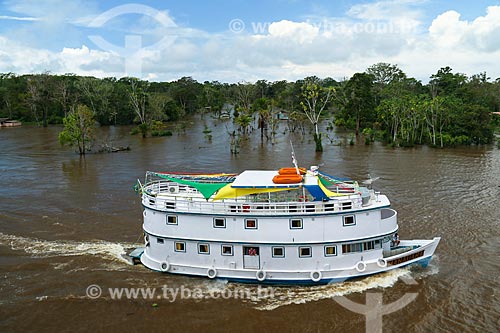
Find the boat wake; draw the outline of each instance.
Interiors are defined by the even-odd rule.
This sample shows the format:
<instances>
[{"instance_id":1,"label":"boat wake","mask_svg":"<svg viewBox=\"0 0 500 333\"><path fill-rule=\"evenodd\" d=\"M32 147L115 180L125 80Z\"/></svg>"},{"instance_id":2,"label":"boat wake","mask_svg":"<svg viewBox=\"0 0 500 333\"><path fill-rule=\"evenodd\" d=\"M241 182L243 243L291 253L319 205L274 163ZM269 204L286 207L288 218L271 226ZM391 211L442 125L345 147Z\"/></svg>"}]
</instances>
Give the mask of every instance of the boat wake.
<instances>
[{"instance_id":1,"label":"boat wake","mask_svg":"<svg viewBox=\"0 0 500 333\"><path fill-rule=\"evenodd\" d=\"M252 302L257 310L269 311L283 306L295 304L300 304L343 296L351 294L364 292L371 289L382 288L387 288L392 286L401 278L406 278L411 276L411 271L407 268L403 268L365 278L358 280L349 281L318 286L308 286L286 287L275 288L273 297L265 298L266 297L253 299Z\"/></svg>"},{"instance_id":2,"label":"boat wake","mask_svg":"<svg viewBox=\"0 0 500 333\"><path fill-rule=\"evenodd\" d=\"M98 256L104 259L122 263L131 264L121 255L125 254L127 248L131 248L139 245L131 243L117 243L100 240L82 242L61 240L55 241L51 241L12 235L7 235L0 232L0 245L6 246L15 251L22 251L36 258L60 257L81 256ZM55 266L56 269L61 266Z\"/></svg>"},{"instance_id":3,"label":"boat wake","mask_svg":"<svg viewBox=\"0 0 500 333\"><path fill-rule=\"evenodd\" d=\"M334 283L326 285L310 286L264 286L233 283L227 283L227 281L205 281L200 285L196 286L211 292L216 291L221 294L227 294L249 295L249 297L242 297L245 302L249 302L255 309L263 311L270 311L280 307L295 304L301 304L344 296L351 294L364 292L368 290L393 287L400 280L405 282L414 284L416 280L422 279L427 276L437 274L439 270L437 265L430 265L425 269L402 268L357 280L348 281L341 283Z\"/></svg>"},{"instance_id":4,"label":"boat wake","mask_svg":"<svg viewBox=\"0 0 500 333\"><path fill-rule=\"evenodd\" d=\"M439 271L438 266L430 264L426 269L414 269L409 267L401 268L384 273L375 275L361 279L319 286L306 286L274 288L274 293L273 297L264 297L251 299L255 309L266 311L273 310L280 307L293 304L299 304L333 298L380 288L385 289L393 286L400 280L406 283L413 283L430 275L437 274Z\"/></svg>"}]
</instances>

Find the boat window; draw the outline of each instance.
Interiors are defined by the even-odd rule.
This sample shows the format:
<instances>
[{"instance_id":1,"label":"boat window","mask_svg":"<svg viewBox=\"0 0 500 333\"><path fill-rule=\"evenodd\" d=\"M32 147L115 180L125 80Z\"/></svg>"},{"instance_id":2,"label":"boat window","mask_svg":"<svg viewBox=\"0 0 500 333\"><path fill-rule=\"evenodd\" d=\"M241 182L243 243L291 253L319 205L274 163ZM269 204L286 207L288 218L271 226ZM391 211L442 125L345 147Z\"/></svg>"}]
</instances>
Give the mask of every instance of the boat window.
<instances>
[{"instance_id":1,"label":"boat window","mask_svg":"<svg viewBox=\"0 0 500 333\"><path fill-rule=\"evenodd\" d=\"M334 245L328 245L324 247L325 251L325 256L336 256L337 254L336 250L336 246Z\"/></svg>"},{"instance_id":2,"label":"boat window","mask_svg":"<svg viewBox=\"0 0 500 333\"><path fill-rule=\"evenodd\" d=\"M327 211L334 211L334 204L332 203L328 204L324 204L324 210Z\"/></svg>"},{"instance_id":3,"label":"boat window","mask_svg":"<svg viewBox=\"0 0 500 333\"><path fill-rule=\"evenodd\" d=\"M201 254L209 254L210 252L209 244L205 243L202 243L198 244L198 253Z\"/></svg>"},{"instance_id":4,"label":"boat window","mask_svg":"<svg viewBox=\"0 0 500 333\"><path fill-rule=\"evenodd\" d=\"M290 219L290 229L302 229L303 227L302 223L302 219Z\"/></svg>"},{"instance_id":5,"label":"boat window","mask_svg":"<svg viewBox=\"0 0 500 333\"><path fill-rule=\"evenodd\" d=\"M305 208L306 212L315 212L315 205L306 205Z\"/></svg>"},{"instance_id":6,"label":"boat window","mask_svg":"<svg viewBox=\"0 0 500 333\"><path fill-rule=\"evenodd\" d=\"M175 209L175 202L170 202L166 201L165 204L165 208L168 209Z\"/></svg>"},{"instance_id":7,"label":"boat window","mask_svg":"<svg viewBox=\"0 0 500 333\"><path fill-rule=\"evenodd\" d=\"M352 209L352 202L350 201L346 201L348 202L342 202L341 205L341 209L344 210Z\"/></svg>"},{"instance_id":8,"label":"boat window","mask_svg":"<svg viewBox=\"0 0 500 333\"><path fill-rule=\"evenodd\" d=\"M343 244L342 247L342 253L347 253L362 252L362 243L353 243L351 244Z\"/></svg>"},{"instance_id":9,"label":"boat window","mask_svg":"<svg viewBox=\"0 0 500 333\"><path fill-rule=\"evenodd\" d=\"M226 226L226 222L225 218L214 218L213 225L214 228L225 228Z\"/></svg>"},{"instance_id":10,"label":"boat window","mask_svg":"<svg viewBox=\"0 0 500 333\"><path fill-rule=\"evenodd\" d=\"M363 250L365 251L369 250L373 250L374 248L374 241L370 241L368 242L364 242L363 245Z\"/></svg>"},{"instance_id":11,"label":"boat window","mask_svg":"<svg viewBox=\"0 0 500 333\"><path fill-rule=\"evenodd\" d=\"M157 243L160 244L164 244L164 239L160 238L157 238Z\"/></svg>"},{"instance_id":12,"label":"boat window","mask_svg":"<svg viewBox=\"0 0 500 333\"><path fill-rule=\"evenodd\" d=\"M231 245L222 245L221 248L221 254L225 256L232 256L233 254L233 246Z\"/></svg>"},{"instance_id":13,"label":"boat window","mask_svg":"<svg viewBox=\"0 0 500 333\"><path fill-rule=\"evenodd\" d=\"M177 217L176 215L167 215L166 219L166 223L170 225L176 225L178 224Z\"/></svg>"},{"instance_id":14,"label":"boat window","mask_svg":"<svg viewBox=\"0 0 500 333\"><path fill-rule=\"evenodd\" d=\"M347 215L343 216L343 226L351 226L356 224L355 220L355 216L353 215Z\"/></svg>"},{"instance_id":15,"label":"boat window","mask_svg":"<svg viewBox=\"0 0 500 333\"><path fill-rule=\"evenodd\" d=\"M257 219L245 219L245 229L257 229Z\"/></svg>"},{"instance_id":16,"label":"boat window","mask_svg":"<svg viewBox=\"0 0 500 333\"><path fill-rule=\"evenodd\" d=\"M284 258L285 256L285 251L284 247L272 247L272 257L277 258Z\"/></svg>"},{"instance_id":17,"label":"boat window","mask_svg":"<svg viewBox=\"0 0 500 333\"><path fill-rule=\"evenodd\" d=\"M304 257L311 257L312 255L312 251L311 247L299 247L299 257L303 258Z\"/></svg>"},{"instance_id":18,"label":"boat window","mask_svg":"<svg viewBox=\"0 0 500 333\"><path fill-rule=\"evenodd\" d=\"M186 246L185 242L176 241L174 247L175 251L178 252L186 252Z\"/></svg>"},{"instance_id":19,"label":"boat window","mask_svg":"<svg viewBox=\"0 0 500 333\"><path fill-rule=\"evenodd\" d=\"M379 240L375 240L366 242L363 243L363 249L364 251L376 249L380 249L382 247L380 238Z\"/></svg>"},{"instance_id":20,"label":"boat window","mask_svg":"<svg viewBox=\"0 0 500 333\"><path fill-rule=\"evenodd\" d=\"M258 256L260 251L259 247L245 246L243 248L244 255L254 256Z\"/></svg>"}]
</instances>

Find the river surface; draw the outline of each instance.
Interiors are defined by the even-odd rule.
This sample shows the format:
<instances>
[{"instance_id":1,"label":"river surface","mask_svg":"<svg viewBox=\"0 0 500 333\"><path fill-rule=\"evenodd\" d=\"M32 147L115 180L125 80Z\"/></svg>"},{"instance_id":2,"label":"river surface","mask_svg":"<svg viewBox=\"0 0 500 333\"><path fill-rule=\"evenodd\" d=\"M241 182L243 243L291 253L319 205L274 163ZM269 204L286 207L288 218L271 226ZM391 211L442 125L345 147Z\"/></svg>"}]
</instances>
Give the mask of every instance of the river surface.
<instances>
[{"instance_id":1,"label":"river surface","mask_svg":"<svg viewBox=\"0 0 500 333\"><path fill-rule=\"evenodd\" d=\"M231 155L228 132L233 125L206 117L174 125L174 136L145 139L129 135L130 127L99 128L98 135L116 146L130 146L131 150L115 153L91 154L82 159L69 148L60 146L56 139L61 127L42 128L27 126L0 130L0 327L0 331L119 331L218 332L223 331L362 332L375 330L373 322L341 305L338 297L358 303L357 310L377 297L382 303L379 307L384 332L498 332L500 325L499 283L500 269L500 150L494 146L436 149L424 147L396 149L377 143L367 146L363 144L347 145L351 133L329 132L329 136L342 145L333 145L325 139L325 152L316 154L309 134L288 133L284 124L280 125L274 144L262 138L256 129L242 142L239 155ZM273 169L291 165L290 140L293 140L297 159L302 166L319 165L325 173L362 180L370 176L380 178L373 187L388 195L398 214L401 239L443 237L435 256L427 268L400 269L386 274L349 282L324 286L267 288L158 273L137 265L130 265L120 256L125 250L142 242L140 198L132 191L136 179L142 179L146 171L240 172L246 169ZM155 288L155 296L116 300L109 288ZM402 308L387 310L388 303L399 302L410 294L415 299ZM212 132L210 141L203 132L206 125ZM92 285L100 286L101 295L94 289L87 289Z\"/></svg>"}]
</instances>

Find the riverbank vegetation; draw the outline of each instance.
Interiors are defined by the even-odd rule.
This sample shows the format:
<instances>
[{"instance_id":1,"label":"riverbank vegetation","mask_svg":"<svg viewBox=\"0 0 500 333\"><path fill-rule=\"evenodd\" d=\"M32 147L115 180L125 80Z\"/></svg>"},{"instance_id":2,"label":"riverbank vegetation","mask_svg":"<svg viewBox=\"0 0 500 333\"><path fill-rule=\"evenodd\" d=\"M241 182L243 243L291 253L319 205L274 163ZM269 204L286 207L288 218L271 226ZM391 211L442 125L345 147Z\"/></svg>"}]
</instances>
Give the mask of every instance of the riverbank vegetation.
<instances>
[{"instance_id":1,"label":"riverbank vegetation","mask_svg":"<svg viewBox=\"0 0 500 333\"><path fill-rule=\"evenodd\" d=\"M242 137L254 126L260 130L262 139L273 140L279 119L287 121L290 131L303 131L310 127L318 152L324 148L319 124L327 121L329 130L335 126L352 130L368 144L377 138L398 147L427 144L438 147L459 145L491 143L500 124L500 115L493 114L500 111L500 78L493 80L484 73L469 76L454 72L447 66L431 75L427 84L410 77L395 65L380 63L369 67L366 71L340 81L329 78L308 77L294 82L260 80L254 83L223 83L215 81L201 83L188 76L172 82L150 82L131 77L102 79L71 74L53 75L49 73L18 75L12 73L0 74L0 117L38 123L41 127L50 124L71 124L79 113L90 111L93 120L101 125L137 125L135 132L145 137L150 136L172 135L162 125L167 122L178 120L199 112L210 113L213 117L232 120ZM66 133L59 138L68 144L75 140Z\"/></svg>"}]
</instances>

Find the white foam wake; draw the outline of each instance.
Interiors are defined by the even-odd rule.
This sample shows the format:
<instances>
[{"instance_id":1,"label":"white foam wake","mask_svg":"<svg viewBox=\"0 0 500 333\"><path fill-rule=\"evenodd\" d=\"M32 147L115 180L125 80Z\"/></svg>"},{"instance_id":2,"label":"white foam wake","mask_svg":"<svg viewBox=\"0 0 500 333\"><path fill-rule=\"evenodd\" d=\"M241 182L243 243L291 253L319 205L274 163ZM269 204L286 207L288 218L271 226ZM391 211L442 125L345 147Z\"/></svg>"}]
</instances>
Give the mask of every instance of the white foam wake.
<instances>
[{"instance_id":1,"label":"white foam wake","mask_svg":"<svg viewBox=\"0 0 500 333\"><path fill-rule=\"evenodd\" d=\"M125 253L125 249L140 245L131 243L117 243L100 240L80 242L63 240L53 241L43 240L12 235L7 235L0 232L0 245L4 245L9 247L13 250L22 251L34 257L62 257L71 256L94 255L110 260L128 263L128 261L121 256Z\"/></svg>"},{"instance_id":2,"label":"white foam wake","mask_svg":"<svg viewBox=\"0 0 500 333\"><path fill-rule=\"evenodd\" d=\"M244 300L251 303L256 310L269 311L284 306L295 304L300 304L322 300L357 293L361 293L371 289L384 288L388 288L394 286L398 280L405 281L413 281L438 272L437 265L429 268L415 271L408 267L397 269L384 273L375 275L361 279L326 285L312 286L286 286L281 287L273 286L268 287L255 285L232 283L228 283L224 281L204 281L196 286L206 290L217 291L221 294L228 294L228 291L240 294L251 295L250 298L241 298Z\"/></svg>"},{"instance_id":3,"label":"white foam wake","mask_svg":"<svg viewBox=\"0 0 500 333\"><path fill-rule=\"evenodd\" d=\"M426 268L414 269L410 267L406 267L393 270L380 274L374 275L358 280L349 281L319 286L286 287L275 288L273 297L253 298L252 302L257 310L273 310L279 307L294 304L299 304L342 296L351 294L364 292L368 290L380 288L388 288L394 286L398 280L411 283L428 276L437 274L439 271L438 259L436 262L432 263Z\"/></svg>"},{"instance_id":4,"label":"white foam wake","mask_svg":"<svg viewBox=\"0 0 500 333\"><path fill-rule=\"evenodd\" d=\"M300 304L325 299L329 299L340 296L345 296L354 293L360 293L370 289L381 288L387 288L393 286L400 278L412 274L408 268L403 268L372 276L357 280L318 286L308 286L286 287L276 288L273 297L257 299L252 300L257 310L273 310L279 307L294 304Z\"/></svg>"}]
</instances>

